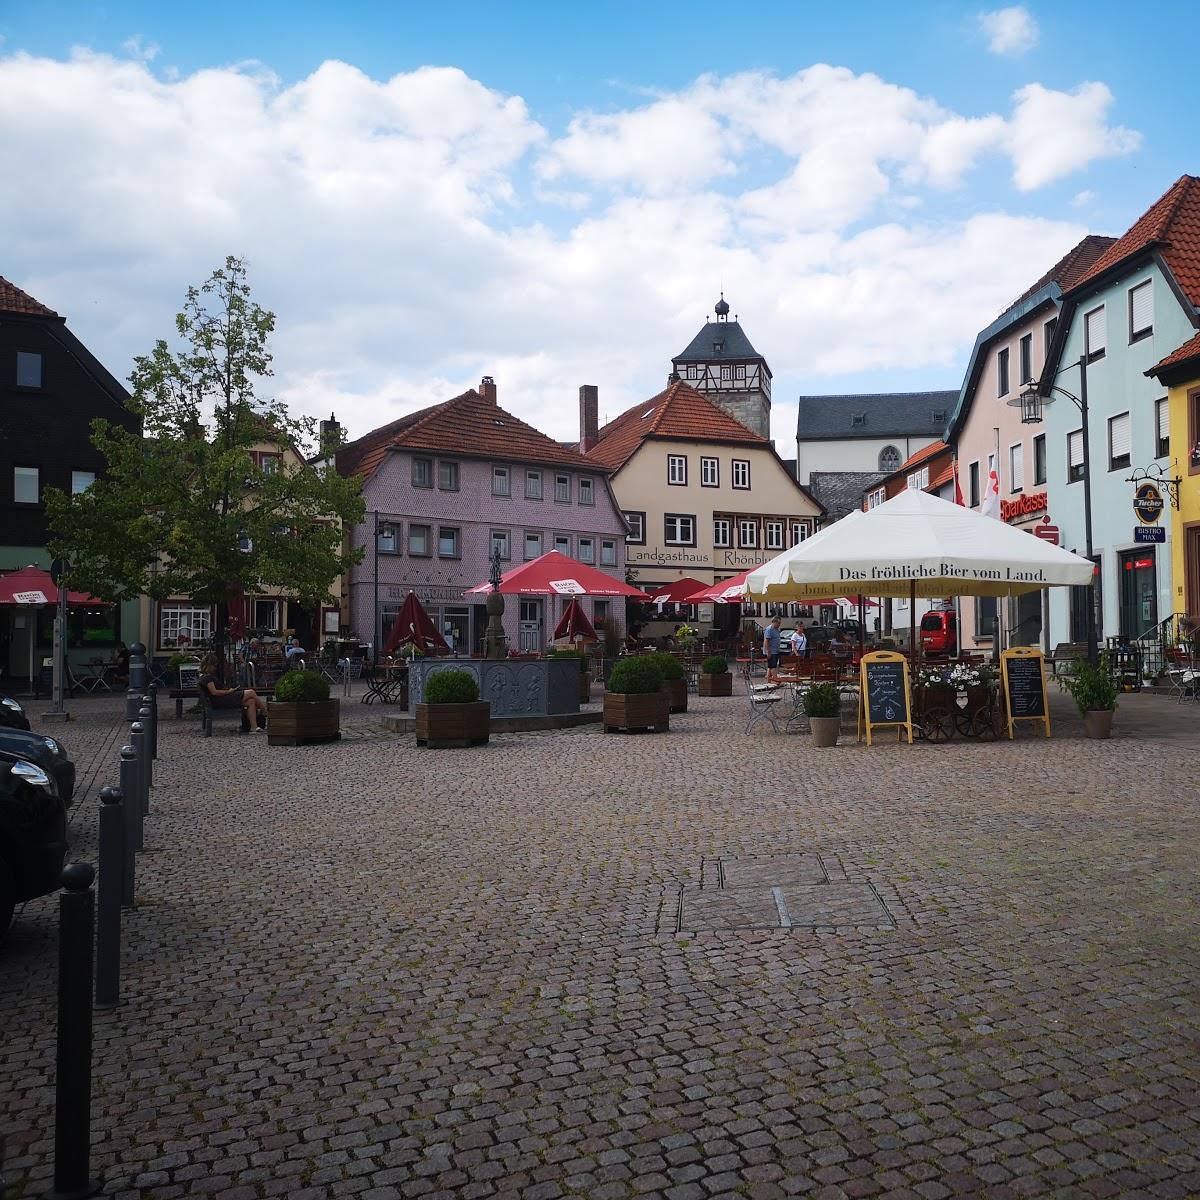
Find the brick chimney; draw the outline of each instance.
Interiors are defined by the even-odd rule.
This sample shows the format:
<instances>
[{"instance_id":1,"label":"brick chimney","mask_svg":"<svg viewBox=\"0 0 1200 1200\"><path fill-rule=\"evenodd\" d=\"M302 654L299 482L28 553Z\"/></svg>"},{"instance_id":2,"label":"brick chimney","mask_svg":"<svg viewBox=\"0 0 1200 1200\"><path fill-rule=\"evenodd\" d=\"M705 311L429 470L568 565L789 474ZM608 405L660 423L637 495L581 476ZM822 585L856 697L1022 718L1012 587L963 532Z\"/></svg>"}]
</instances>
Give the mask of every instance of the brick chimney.
<instances>
[{"instance_id":1,"label":"brick chimney","mask_svg":"<svg viewBox=\"0 0 1200 1200\"><path fill-rule=\"evenodd\" d=\"M581 453L586 453L595 446L598 440L598 388L594 385L582 385L579 389L579 426L580 430L579 449Z\"/></svg>"},{"instance_id":2,"label":"brick chimney","mask_svg":"<svg viewBox=\"0 0 1200 1200\"><path fill-rule=\"evenodd\" d=\"M479 389L479 393L483 399L493 404L498 403L497 398L497 389L493 378L489 374L482 377Z\"/></svg>"},{"instance_id":3,"label":"brick chimney","mask_svg":"<svg viewBox=\"0 0 1200 1200\"><path fill-rule=\"evenodd\" d=\"M331 444L340 443L342 432L340 425L337 421L334 413L331 413L330 418L319 422L319 442L322 448Z\"/></svg>"}]
</instances>

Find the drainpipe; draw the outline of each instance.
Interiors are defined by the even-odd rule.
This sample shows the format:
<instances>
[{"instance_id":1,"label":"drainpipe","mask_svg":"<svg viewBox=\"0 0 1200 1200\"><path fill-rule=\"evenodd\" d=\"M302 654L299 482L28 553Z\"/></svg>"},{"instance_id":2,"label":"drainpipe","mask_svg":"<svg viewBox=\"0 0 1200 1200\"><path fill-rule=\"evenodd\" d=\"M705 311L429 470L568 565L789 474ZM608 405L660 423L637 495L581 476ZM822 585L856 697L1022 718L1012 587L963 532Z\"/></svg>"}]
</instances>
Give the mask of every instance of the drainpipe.
<instances>
[{"instance_id":1,"label":"drainpipe","mask_svg":"<svg viewBox=\"0 0 1200 1200\"><path fill-rule=\"evenodd\" d=\"M373 514L374 589L373 602L373 623L372 656L373 664L378 662L381 639L381 621L379 607L379 562L378 549L379 515L376 510Z\"/></svg>"}]
</instances>

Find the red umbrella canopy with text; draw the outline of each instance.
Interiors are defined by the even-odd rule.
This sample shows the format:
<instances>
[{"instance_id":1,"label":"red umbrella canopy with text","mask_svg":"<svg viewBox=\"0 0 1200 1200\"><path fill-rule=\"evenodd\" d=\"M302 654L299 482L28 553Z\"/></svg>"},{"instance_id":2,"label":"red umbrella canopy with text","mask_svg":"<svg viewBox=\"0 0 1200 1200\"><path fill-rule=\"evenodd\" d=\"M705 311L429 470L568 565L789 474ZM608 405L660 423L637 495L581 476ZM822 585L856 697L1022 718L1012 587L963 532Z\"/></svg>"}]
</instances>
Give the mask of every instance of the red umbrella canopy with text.
<instances>
[{"instance_id":1,"label":"red umbrella canopy with text","mask_svg":"<svg viewBox=\"0 0 1200 1200\"><path fill-rule=\"evenodd\" d=\"M501 576L499 592L508 595L584 595L604 597L631 597L646 600L645 593L604 572L575 560L557 551L550 551L532 560L512 568ZM465 595L489 594L492 590L490 582L484 582L468 590Z\"/></svg>"},{"instance_id":2,"label":"red umbrella canopy with text","mask_svg":"<svg viewBox=\"0 0 1200 1200\"><path fill-rule=\"evenodd\" d=\"M400 644L411 644L425 654L435 651L449 653L449 646L422 605L414 592L410 590L403 604L384 646L384 653L391 655Z\"/></svg>"},{"instance_id":3,"label":"red umbrella canopy with text","mask_svg":"<svg viewBox=\"0 0 1200 1200\"><path fill-rule=\"evenodd\" d=\"M59 590L48 572L34 566L30 566L0 576L0 606L27 604L58 604ZM86 593L67 590L67 605L101 606L109 603Z\"/></svg>"}]
</instances>

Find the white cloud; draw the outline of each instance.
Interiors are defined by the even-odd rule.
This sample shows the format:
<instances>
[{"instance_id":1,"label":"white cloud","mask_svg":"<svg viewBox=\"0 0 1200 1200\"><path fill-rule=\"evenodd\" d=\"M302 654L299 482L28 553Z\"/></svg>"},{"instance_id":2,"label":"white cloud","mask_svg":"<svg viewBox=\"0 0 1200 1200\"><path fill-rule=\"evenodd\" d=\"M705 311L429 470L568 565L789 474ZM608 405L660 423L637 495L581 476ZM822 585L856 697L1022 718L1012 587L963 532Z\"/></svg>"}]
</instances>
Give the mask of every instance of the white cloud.
<instances>
[{"instance_id":1,"label":"white cloud","mask_svg":"<svg viewBox=\"0 0 1200 1200\"><path fill-rule=\"evenodd\" d=\"M1024 6L1013 6L980 14L980 25L988 39L988 48L994 54L1012 56L1023 54L1037 45L1039 38L1039 31L1036 21Z\"/></svg>"},{"instance_id":2,"label":"white cloud","mask_svg":"<svg viewBox=\"0 0 1200 1200\"><path fill-rule=\"evenodd\" d=\"M1111 98L1099 84L1069 94L1024 88L1013 117L962 115L878 77L820 65L782 79L762 72L702 77L678 93L657 96L626 112L580 116L554 141L518 97L502 95L454 68L425 68L376 81L348 63L331 61L287 87L259 63L205 70L175 78L142 62L79 51L67 61L0 55L0 162L38 162L38 172L0 173L0 228L21 232L6 243L0 272L68 316L73 329L118 377L158 336L168 336L184 291L232 252L247 255L256 298L278 314L275 389L313 416L335 411L354 434L495 375L503 404L560 438L574 434L580 383L600 385L602 411L611 416L664 386L670 358L692 339L723 285L751 338L772 363L779 402L775 434L785 440L787 398L859 373L892 369L926 373L931 386L954 384L975 332L1083 234L1076 224L1004 214L991 196L975 217L938 215L939 189L966 185L980 155L1017 152L1021 187L1065 173L1032 119L1046 109L1087 145L1068 156L1077 166L1130 140L1104 123Z\"/></svg>"},{"instance_id":3,"label":"white cloud","mask_svg":"<svg viewBox=\"0 0 1200 1200\"><path fill-rule=\"evenodd\" d=\"M1070 202L1072 207L1080 208L1090 204L1095 197L1095 191L1088 189L1084 189L1074 195Z\"/></svg>"},{"instance_id":4,"label":"white cloud","mask_svg":"<svg viewBox=\"0 0 1200 1200\"><path fill-rule=\"evenodd\" d=\"M157 43L143 41L143 36L139 34L126 39L122 44L122 48L126 50L130 56L141 61L150 62L157 58L161 49Z\"/></svg>"}]
</instances>

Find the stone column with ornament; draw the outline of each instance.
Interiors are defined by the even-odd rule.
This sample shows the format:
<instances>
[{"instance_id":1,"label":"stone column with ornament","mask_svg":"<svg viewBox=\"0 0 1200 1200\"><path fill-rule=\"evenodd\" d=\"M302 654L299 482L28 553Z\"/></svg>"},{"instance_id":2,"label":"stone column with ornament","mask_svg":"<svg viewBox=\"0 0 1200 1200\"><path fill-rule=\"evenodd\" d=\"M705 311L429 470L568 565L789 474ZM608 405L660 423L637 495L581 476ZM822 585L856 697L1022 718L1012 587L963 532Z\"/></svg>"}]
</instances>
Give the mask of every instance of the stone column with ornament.
<instances>
[{"instance_id":1,"label":"stone column with ornament","mask_svg":"<svg viewBox=\"0 0 1200 1200\"><path fill-rule=\"evenodd\" d=\"M501 567L499 547L493 549L490 577L491 591L486 598L486 610L488 617L485 639L485 658L489 660L501 660L507 658L507 637L504 631L503 620L505 605L504 598L500 591Z\"/></svg>"}]
</instances>

